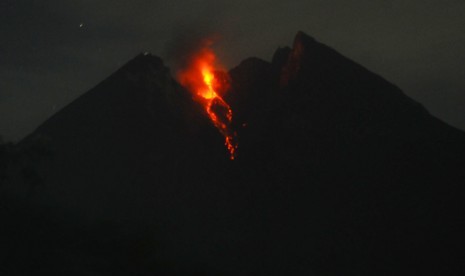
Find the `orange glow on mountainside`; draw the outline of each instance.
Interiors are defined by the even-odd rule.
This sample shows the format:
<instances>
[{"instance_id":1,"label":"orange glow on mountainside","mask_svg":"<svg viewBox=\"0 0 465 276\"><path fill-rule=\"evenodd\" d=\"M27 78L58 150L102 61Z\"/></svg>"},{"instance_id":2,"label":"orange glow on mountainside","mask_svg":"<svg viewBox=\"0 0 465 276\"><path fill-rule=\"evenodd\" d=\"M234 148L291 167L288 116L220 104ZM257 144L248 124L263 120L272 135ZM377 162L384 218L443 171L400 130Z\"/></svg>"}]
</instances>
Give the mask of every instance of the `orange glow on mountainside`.
<instances>
[{"instance_id":1,"label":"orange glow on mountainside","mask_svg":"<svg viewBox=\"0 0 465 276\"><path fill-rule=\"evenodd\" d=\"M238 146L236 140L236 133L231 128L233 113L229 105L223 99L220 95L220 91L222 92L227 91L229 87L229 83L224 80L219 78L220 73L224 74L225 70L220 70L222 67L217 64L216 55L210 47L205 46L193 55L190 58L186 67L178 71L177 77L180 83L185 87L194 95L194 99L202 105L213 124L225 138L225 145L229 151L231 160L235 159Z\"/></svg>"}]
</instances>

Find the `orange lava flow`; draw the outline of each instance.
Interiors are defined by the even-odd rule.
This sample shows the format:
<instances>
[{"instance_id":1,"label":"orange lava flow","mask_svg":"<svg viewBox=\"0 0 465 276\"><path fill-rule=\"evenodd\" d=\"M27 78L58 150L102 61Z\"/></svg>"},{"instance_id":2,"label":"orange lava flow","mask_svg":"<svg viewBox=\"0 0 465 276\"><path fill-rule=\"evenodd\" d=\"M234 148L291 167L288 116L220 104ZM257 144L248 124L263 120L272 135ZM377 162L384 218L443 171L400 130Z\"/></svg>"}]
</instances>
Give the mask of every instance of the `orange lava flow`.
<instances>
[{"instance_id":1,"label":"orange lava flow","mask_svg":"<svg viewBox=\"0 0 465 276\"><path fill-rule=\"evenodd\" d=\"M204 47L196 53L189 59L188 66L178 72L177 76L180 83L190 91L194 95L194 99L202 105L214 125L225 138L225 144L230 154L230 159L234 160L236 156L238 146L236 142L236 134L230 127L233 117L233 113L230 107L220 95L218 91L226 91L228 84L219 80L216 73L219 72L215 54L209 47Z\"/></svg>"}]
</instances>

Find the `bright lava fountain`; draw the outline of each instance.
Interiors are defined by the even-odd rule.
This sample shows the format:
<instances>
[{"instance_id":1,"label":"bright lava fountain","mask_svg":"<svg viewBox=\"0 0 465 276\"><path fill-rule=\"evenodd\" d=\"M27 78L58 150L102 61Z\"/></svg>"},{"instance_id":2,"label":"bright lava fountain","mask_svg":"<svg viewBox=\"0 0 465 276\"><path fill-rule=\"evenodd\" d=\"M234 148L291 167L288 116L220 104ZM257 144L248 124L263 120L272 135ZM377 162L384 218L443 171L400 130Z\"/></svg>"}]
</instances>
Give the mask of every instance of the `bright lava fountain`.
<instances>
[{"instance_id":1,"label":"bright lava fountain","mask_svg":"<svg viewBox=\"0 0 465 276\"><path fill-rule=\"evenodd\" d=\"M229 87L229 83L219 77L219 74L226 74L224 70L220 70L221 67L217 64L216 56L212 49L207 45L191 56L189 60L186 68L179 70L177 76L180 83L190 91L194 95L194 99L202 105L214 125L225 138L225 144L230 154L230 159L234 160L236 156L238 146L236 140L236 134L231 128L233 113L230 107L220 95L219 91L227 91Z\"/></svg>"}]
</instances>

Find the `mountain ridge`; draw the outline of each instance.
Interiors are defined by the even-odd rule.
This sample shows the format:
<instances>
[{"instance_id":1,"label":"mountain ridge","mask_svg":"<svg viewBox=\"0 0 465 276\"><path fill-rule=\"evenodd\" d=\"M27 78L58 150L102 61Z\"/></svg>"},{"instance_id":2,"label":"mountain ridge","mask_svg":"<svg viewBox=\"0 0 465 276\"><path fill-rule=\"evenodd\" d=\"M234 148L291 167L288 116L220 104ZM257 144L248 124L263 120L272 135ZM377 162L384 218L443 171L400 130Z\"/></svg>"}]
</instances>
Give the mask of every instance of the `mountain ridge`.
<instances>
[{"instance_id":1,"label":"mountain ridge","mask_svg":"<svg viewBox=\"0 0 465 276\"><path fill-rule=\"evenodd\" d=\"M116 267L127 263L128 271L100 270L101 275L125 275L133 271L149 274L176 275L210 275L382 275L417 273L457 273L463 270L457 241L464 230L457 224L464 217L462 206L465 153L465 133L448 126L432 116L419 104L407 97L394 85L299 31L291 48L279 48L270 62L254 58L247 59L229 71L232 82L231 90L224 97L234 111L234 124L239 136L239 152L235 161L229 160L222 137L187 91L174 80L160 58L141 54L87 93L63 109L36 130L25 142L37 135L49 137L55 151L54 160L44 162L40 169L47 183L37 197L69 213L87 219L82 224L98 225L109 221L118 225L137 225L148 232L144 238L162 244L155 252L134 248L141 258L169 264L169 268L161 272L147 263L128 263L131 252L124 248L114 250L120 261L109 260L109 252L96 259L82 250L87 262L81 264L86 271L95 272L89 263L109 263ZM65 253L73 255L76 249L62 244ZM125 233L109 229L108 234L117 237ZM76 239L87 241L86 235L75 233Z\"/></svg>"}]
</instances>

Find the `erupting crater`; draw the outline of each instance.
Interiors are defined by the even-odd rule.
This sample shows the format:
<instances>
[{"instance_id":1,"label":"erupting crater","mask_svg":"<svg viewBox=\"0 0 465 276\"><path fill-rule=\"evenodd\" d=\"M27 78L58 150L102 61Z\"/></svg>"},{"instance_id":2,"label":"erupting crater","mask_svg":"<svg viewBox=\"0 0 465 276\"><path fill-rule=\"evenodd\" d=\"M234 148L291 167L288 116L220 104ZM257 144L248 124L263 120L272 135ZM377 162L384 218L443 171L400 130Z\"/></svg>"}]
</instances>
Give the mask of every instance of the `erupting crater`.
<instances>
[{"instance_id":1,"label":"erupting crater","mask_svg":"<svg viewBox=\"0 0 465 276\"><path fill-rule=\"evenodd\" d=\"M233 117L233 111L226 101L221 97L222 93L226 93L230 86L226 71L217 61L216 55L211 48L211 41L200 49L191 55L186 66L177 72L177 77L180 83L192 93L194 100L203 106L208 116L214 125L225 138L225 144L230 154L230 159L234 160L236 156L238 147L237 140L237 133L232 129L231 125Z\"/></svg>"}]
</instances>

